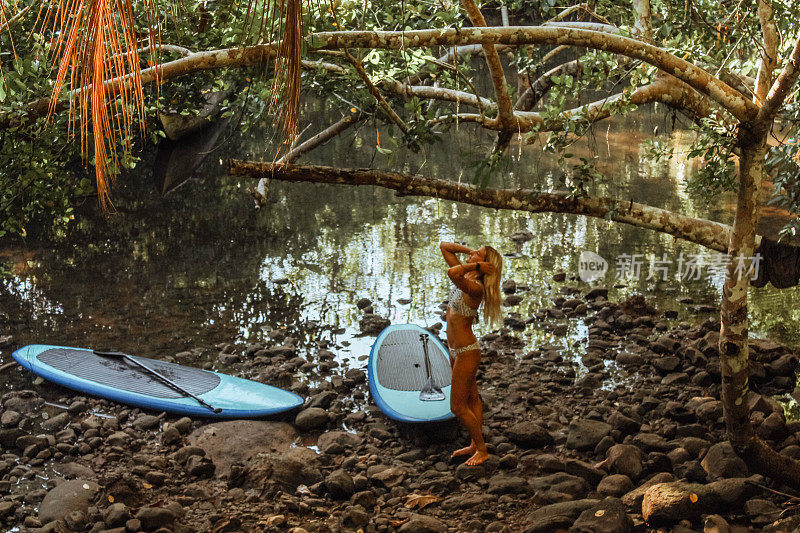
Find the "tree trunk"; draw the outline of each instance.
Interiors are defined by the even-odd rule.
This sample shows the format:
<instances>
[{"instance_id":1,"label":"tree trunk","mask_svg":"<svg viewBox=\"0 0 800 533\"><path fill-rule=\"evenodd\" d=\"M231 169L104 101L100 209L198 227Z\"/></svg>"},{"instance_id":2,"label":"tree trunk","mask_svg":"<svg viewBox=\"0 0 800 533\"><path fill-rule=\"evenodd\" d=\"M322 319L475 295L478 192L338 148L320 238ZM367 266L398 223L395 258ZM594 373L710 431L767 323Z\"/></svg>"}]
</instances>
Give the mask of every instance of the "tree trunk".
<instances>
[{"instance_id":1,"label":"tree trunk","mask_svg":"<svg viewBox=\"0 0 800 533\"><path fill-rule=\"evenodd\" d=\"M747 399L749 389L748 380L749 352L748 344L749 324L747 300L750 274L736 272L737 258L740 254L746 258L752 257L755 249L755 232L759 217L759 196L763 177L766 152L766 135L754 141L743 126L740 130L741 148L739 187L735 217L728 248L728 252L732 260L727 269L721 301L721 325L719 345L722 379L722 399L728 439L736 452L748 465L752 471L781 481L793 487L800 488L800 462L779 453L771 448L756 435L749 418L749 409Z\"/></svg>"}]
</instances>

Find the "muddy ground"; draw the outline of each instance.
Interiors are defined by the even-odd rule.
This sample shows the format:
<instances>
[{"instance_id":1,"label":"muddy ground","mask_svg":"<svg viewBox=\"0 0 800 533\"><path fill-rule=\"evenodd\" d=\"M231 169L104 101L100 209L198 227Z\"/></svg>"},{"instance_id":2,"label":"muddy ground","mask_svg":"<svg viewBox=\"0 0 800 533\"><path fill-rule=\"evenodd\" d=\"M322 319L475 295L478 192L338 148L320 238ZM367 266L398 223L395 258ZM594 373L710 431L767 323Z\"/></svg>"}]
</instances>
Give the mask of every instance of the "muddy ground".
<instances>
[{"instance_id":1,"label":"muddy ground","mask_svg":"<svg viewBox=\"0 0 800 533\"><path fill-rule=\"evenodd\" d=\"M677 323L674 312L660 312L638 295L623 302L608 302L602 287L583 294L567 285L552 306L527 317L513 313L515 302L526 295L506 283L506 328L481 338L484 353L478 378L485 409L485 428L491 459L472 468L448 457L469 440L456 421L432 425L400 425L386 418L371 401L364 371L338 367L333 346L322 343L308 354L279 331L268 344L218 345L218 359L237 372L300 393L308 399L302 409L273 420L216 422L142 411L42 383L3 394L0 418L0 520L7 531L221 532L226 531L502 532L755 531L792 531L800 525L789 489L751 473L725 441L719 392L718 321L714 317ZM752 417L760 436L787 455L800 458L800 421L786 421L782 405L773 399L795 390L798 354L767 339L751 340ZM588 326L588 342L577 361L566 355L557 342L568 318L577 318ZM532 323L549 328L554 344L528 347L519 332ZM384 324L365 301L362 328L375 332ZM203 349L175 354L172 360L192 365ZM5 337L3 355L16 348L13 338Z\"/></svg>"}]
</instances>

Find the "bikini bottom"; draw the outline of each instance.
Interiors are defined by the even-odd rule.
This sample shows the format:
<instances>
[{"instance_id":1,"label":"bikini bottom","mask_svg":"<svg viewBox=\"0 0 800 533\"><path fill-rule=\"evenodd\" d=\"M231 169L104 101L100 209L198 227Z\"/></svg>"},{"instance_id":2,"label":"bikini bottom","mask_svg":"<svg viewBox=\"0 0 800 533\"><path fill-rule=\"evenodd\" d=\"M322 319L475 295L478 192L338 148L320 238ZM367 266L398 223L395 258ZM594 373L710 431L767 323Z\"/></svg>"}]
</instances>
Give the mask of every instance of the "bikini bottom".
<instances>
[{"instance_id":1,"label":"bikini bottom","mask_svg":"<svg viewBox=\"0 0 800 533\"><path fill-rule=\"evenodd\" d=\"M454 358L460 353L472 350L480 350L479 342L476 340L475 342L469 345L462 347L449 349L450 356Z\"/></svg>"}]
</instances>

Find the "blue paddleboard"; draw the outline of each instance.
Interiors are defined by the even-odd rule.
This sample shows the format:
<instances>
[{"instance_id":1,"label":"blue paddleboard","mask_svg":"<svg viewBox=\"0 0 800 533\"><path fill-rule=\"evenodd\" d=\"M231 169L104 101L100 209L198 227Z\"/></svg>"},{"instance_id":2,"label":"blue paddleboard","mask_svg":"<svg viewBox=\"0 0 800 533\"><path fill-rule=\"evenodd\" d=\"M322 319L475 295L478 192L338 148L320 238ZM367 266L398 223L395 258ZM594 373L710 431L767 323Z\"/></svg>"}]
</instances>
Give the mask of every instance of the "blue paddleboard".
<instances>
[{"instance_id":1,"label":"blue paddleboard","mask_svg":"<svg viewBox=\"0 0 800 533\"><path fill-rule=\"evenodd\" d=\"M129 356L173 382L221 411L216 413L168 385L145 370L123 358L103 357L95 354L92 350L48 345L28 345L13 352L14 359L28 370L50 381L74 390L143 408L188 415L221 418L250 418L276 414L302 405L304 399L294 393L264 384L224 374L137 356Z\"/></svg>"},{"instance_id":2,"label":"blue paddleboard","mask_svg":"<svg viewBox=\"0 0 800 533\"><path fill-rule=\"evenodd\" d=\"M405 422L428 422L448 420L454 417L450 409L451 371L447 349L438 338L421 327L413 324L398 324L388 326L378 336L372 347L368 363L368 375L370 391L379 408L392 419ZM435 387L443 393L438 400L428 401L421 399L421 394L429 380L428 367ZM420 335L427 335L428 366L425 359L425 353Z\"/></svg>"}]
</instances>

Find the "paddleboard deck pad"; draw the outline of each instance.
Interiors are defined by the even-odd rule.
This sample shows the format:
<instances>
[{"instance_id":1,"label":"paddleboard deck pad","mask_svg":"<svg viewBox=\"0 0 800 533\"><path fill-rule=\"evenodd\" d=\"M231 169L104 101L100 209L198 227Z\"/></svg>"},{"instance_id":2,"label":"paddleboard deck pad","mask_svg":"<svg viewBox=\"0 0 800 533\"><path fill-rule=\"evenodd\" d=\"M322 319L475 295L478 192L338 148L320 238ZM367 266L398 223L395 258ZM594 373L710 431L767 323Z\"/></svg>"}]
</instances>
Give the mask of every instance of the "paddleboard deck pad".
<instances>
[{"instance_id":1,"label":"paddleboard deck pad","mask_svg":"<svg viewBox=\"0 0 800 533\"><path fill-rule=\"evenodd\" d=\"M447 420L454 417L450 409L451 371L447 350L437 337L421 327L413 324L398 324L388 326L378 336L372 347L368 363L368 375L370 391L378 407L392 419L405 422L429 422ZM435 384L444 394L444 399L436 401L424 401L420 395L428 380L428 370L425 359L425 352L420 335L428 335L427 347L430 376Z\"/></svg>"},{"instance_id":2,"label":"paddleboard deck pad","mask_svg":"<svg viewBox=\"0 0 800 533\"><path fill-rule=\"evenodd\" d=\"M88 349L46 345L28 345L14 352L13 357L22 366L45 379L74 390L143 408L188 415L223 418L250 418L276 414L302 405L304 399L293 393L276 387L229 375L147 358L129 355L129 357L167 378L175 384L221 411L216 413L139 367L123 358L101 356Z\"/></svg>"}]
</instances>

